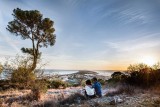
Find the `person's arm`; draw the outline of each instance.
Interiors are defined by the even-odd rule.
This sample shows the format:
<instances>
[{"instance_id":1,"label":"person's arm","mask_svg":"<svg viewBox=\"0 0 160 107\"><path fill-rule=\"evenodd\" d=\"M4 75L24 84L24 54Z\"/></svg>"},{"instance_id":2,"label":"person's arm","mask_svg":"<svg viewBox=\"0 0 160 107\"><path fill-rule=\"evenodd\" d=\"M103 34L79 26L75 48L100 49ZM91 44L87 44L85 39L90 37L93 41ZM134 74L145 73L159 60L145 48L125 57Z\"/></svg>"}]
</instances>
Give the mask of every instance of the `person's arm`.
<instances>
[{"instance_id":1,"label":"person's arm","mask_svg":"<svg viewBox=\"0 0 160 107\"><path fill-rule=\"evenodd\" d=\"M87 86L85 86L85 92L87 90Z\"/></svg>"},{"instance_id":2,"label":"person's arm","mask_svg":"<svg viewBox=\"0 0 160 107\"><path fill-rule=\"evenodd\" d=\"M94 85L93 83L92 88L95 88L95 84Z\"/></svg>"},{"instance_id":3,"label":"person's arm","mask_svg":"<svg viewBox=\"0 0 160 107\"><path fill-rule=\"evenodd\" d=\"M99 84L102 89L102 86L100 82L99 83Z\"/></svg>"}]
</instances>

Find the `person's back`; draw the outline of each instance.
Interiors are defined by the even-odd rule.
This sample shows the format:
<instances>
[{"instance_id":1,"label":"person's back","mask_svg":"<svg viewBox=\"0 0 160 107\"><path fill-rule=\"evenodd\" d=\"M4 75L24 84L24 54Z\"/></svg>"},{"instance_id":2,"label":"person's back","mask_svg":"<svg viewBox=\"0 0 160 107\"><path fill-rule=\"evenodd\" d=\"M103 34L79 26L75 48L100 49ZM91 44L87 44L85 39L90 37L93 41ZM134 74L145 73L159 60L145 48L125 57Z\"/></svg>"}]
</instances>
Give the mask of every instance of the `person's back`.
<instances>
[{"instance_id":1,"label":"person's back","mask_svg":"<svg viewBox=\"0 0 160 107\"><path fill-rule=\"evenodd\" d=\"M87 79L85 89L86 95L87 97L94 98L95 96L95 90L96 89L92 88L91 82L92 81L88 80Z\"/></svg>"},{"instance_id":2,"label":"person's back","mask_svg":"<svg viewBox=\"0 0 160 107\"><path fill-rule=\"evenodd\" d=\"M85 88L86 94L89 96L91 96L95 94L95 92L94 88L91 87L93 86L86 85Z\"/></svg>"},{"instance_id":3,"label":"person's back","mask_svg":"<svg viewBox=\"0 0 160 107\"><path fill-rule=\"evenodd\" d=\"M92 87L94 88L97 96L102 97L102 93L101 88L102 86L101 85L97 80L97 78L93 78L93 80L94 82Z\"/></svg>"}]
</instances>

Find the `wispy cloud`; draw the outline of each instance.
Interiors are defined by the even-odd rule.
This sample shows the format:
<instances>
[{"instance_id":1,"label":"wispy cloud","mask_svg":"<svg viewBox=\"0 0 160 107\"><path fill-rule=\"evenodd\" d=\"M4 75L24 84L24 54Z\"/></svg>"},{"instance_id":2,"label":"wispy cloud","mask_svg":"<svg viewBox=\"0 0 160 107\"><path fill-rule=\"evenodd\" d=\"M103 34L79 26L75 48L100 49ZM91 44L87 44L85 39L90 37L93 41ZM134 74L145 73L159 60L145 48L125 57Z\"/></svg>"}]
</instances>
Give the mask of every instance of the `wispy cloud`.
<instances>
[{"instance_id":1,"label":"wispy cloud","mask_svg":"<svg viewBox=\"0 0 160 107\"><path fill-rule=\"evenodd\" d=\"M138 9L134 7L129 7L127 8L126 8L122 10L119 12L120 20L124 21L124 24L134 23L145 24L150 22L150 18L149 14L146 13L148 12L143 9Z\"/></svg>"},{"instance_id":2,"label":"wispy cloud","mask_svg":"<svg viewBox=\"0 0 160 107\"><path fill-rule=\"evenodd\" d=\"M104 19L112 17L115 20L120 22L118 23L127 24L135 23L138 24L147 24L151 22L152 21L151 19L152 17L148 8L146 8L143 6L139 6L139 4L137 3L132 3L132 1L128 2L122 2L122 4L120 5L108 7L104 5L103 8L101 5L101 7L97 9L97 12L101 13L101 18L105 18Z\"/></svg>"},{"instance_id":3,"label":"wispy cloud","mask_svg":"<svg viewBox=\"0 0 160 107\"><path fill-rule=\"evenodd\" d=\"M144 49L153 47L160 46L160 40L159 42L160 33L154 33L156 34L152 34L144 37L136 38L131 40L127 40L116 42L105 42L103 43L107 44L108 47L116 49L118 51L132 51L140 49Z\"/></svg>"},{"instance_id":4,"label":"wispy cloud","mask_svg":"<svg viewBox=\"0 0 160 107\"><path fill-rule=\"evenodd\" d=\"M17 53L20 53L20 49L15 45L19 42L13 42L13 40L12 40L7 36L0 32L0 36L5 42L6 40L6 43L10 45Z\"/></svg>"}]
</instances>

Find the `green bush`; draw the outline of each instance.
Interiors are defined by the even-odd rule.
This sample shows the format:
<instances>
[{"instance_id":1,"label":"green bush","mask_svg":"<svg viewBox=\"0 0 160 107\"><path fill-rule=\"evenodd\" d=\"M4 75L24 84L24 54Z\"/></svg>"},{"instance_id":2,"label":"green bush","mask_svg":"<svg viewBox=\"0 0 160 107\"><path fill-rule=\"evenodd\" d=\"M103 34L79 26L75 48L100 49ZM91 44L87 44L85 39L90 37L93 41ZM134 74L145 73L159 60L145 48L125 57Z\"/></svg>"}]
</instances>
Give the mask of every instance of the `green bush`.
<instances>
[{"instance_id":1,"label":"green bush","mask_svg":"<svg viewBox=\"0 0 160 107\"><path fill-rule=\"evenodd\" d=\"M127 71L128 71L127 73L115 72L111 75L111 79L108 80L108 82L113 83L118 83L118 82L127 84L136 86L140 87L147 88L154 86L158 84L160 84L160 69L156 69L159 68L159 65L156 65L152 67L148 66L144 64L134 64L136 65L131 65L129 66Z\"/></svg>"},{"instance_id":2,"label":"green bush","mask_svg":"<svg viewBox=\"0 0 160 107\"><path fill-rule=\"evenodd\" d=\"M142 63L139 64L129 65L127 69L128 72L139 71L143 70L141 69L147 69L145 68L149 69L152 68L147 65Z\"/></svg>"},{"instance_id":3,"label":"green bush","mask_svg":"<svg viewBox=\"0 0 160 107\"><path fill-rule=\"evenodd\" d=\"M136 65L130 65L128 68L129 76L126 80L126 82L132 85L134 85L144 87L148 87L153 85L154 83L151 82L151 78L153 78L153 75L150 75L154 72L157 72L155 71L150 67L144 64L138 64ZM130 69L133 68L135 69Z\"/></svg>"},{"instance_id":4,"label":"green bush","mask_svg":"<svg viewBox=\"0 0 160 107\"><path fill-rule=\"evenodd\" d=\"M135 71L131 72L129 77L128 77L126 82L132 85L135 85L143 87L150 87L160 83L160 70L150 70L144 69L140 71L138 72L139 71Z\"/></svg>"},{"instance_id":5,"label":"green bush","mask_svg":"<svg viewBox=\"0 0 160 107\"><path fill-rule=\"evenodd\" d=\"M31 89L34 90L38 90L42 93L45 93L47 91L48 87L48 81L44 79L39 79L35 80L35 81L32 86Z\"/></svg>"},{"instance_id":6,"label":"green bush","mask_svg":"<svg viewBox=\"0 0 160 107\"><path fill-rule=\"evenodd\" d=\"M35 81L36 78L34 73L29 71L28 70L28 69L20 67L18 69L14 70L11 76L11 81L19 86L19 88L28 88L32 86L34 81Z\"/></svg>"},{"instance_id":7,"label":"green bush","mask_svg":"<svg viewBox=\"0 0 160 107\"><path fill-rule=\"evenodd\" d=\"M116 81L121 81L125 79L125 74L121 72L115 72L111 75L112 79L114 79Z\"/></svg>"},{"instance_id":8,"label":"green bush","mask_svg":"<svg viewBox=\"0 0 160 107\"><path fill-rule=\"evenodd\" d=\"M111 76L111 78L107 80L107 83L111 85L111 86L115 86L120 83L125 83L125 82L128 77L128 75L121 72L114 72Z\"/></svg>"},{"instance_id":9,"label":"green bush","mask_svg":"<svg viewBox=\"0 0 160 107\"><path fill-rule=\"evenodd\" d=\"M86 80L82 80L81 82L81 86L83 86L83 88L86 84Z\"/></svg>"},{"instance_id":10,"label":"green bush","mask_svg":"<svg viewBox=\"0 0 160 107\"><path fill-rule=\"evenodd\" d=\"M35 100L39 100L41 98L41 94L47 92L48 86L48 84L46 80L40 79L41 80L36 80L32 85L31 89L32 93L32 98Z\"/></svg>"},{"instance_id":11,"label":"green bush","mask_svg":"<svg viewBox=\"0 0 160 107\"><path fill-rule=\"evenodd\" d=\"M50 88L55 88L56 89L61 87L66 88L69 84L65 82L58 79L56 80L51 81L50 86Z\"/></svg>"},{"instance_id":12,"label":"green bush","mask_svg":"<svg viewBox=\"0 0 160 107\"><path fill-rule=\"evenodd\" d=\"M102 79L98 79L99 82L103 85L107 84L106 83L106 81Z\"/></svg>"},{"instance_id":13,"label":"green bush","mask_svg":"<svg viewBox=\"0 0 160 107\"><path fill-rule=\"evenodd\" d=\"M0 75L2 73L3 69L3 67L1 63L0 64Z\"/></svg>"}]
</instances>

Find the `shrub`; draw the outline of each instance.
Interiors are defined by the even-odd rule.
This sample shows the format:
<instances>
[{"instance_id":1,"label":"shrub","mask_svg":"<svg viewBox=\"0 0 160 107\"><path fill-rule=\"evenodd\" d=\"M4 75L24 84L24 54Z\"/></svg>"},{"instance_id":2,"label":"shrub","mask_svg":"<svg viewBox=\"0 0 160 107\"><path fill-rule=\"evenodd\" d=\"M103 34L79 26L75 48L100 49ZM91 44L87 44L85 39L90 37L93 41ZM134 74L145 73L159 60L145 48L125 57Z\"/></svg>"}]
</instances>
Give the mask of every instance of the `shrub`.
<instances>
[{"instance_id":1,"label":"shrub","mask_svg":"<svg viewBox=\"0 0 160 107\"><path fill-rule=\"evenodd\" d=\"M3 69L3 67L1 63L0 64L0 75L2 73Z\"/></svg>"},{"instance_id":2,"label":"shrub","mask_svg":"<svg viewBox=\"0 0 160 107\"><path fill-rule=\"evenodd\" d=\"M159 84L160 82L160 71L159 69L155 70L153 68L146 66L146 68L143 67L143 69L139 69L138 71L130 71L130 75L128 79L127 80L128 83L134 85L143 87L147 87L147 88L156 85L154 84Z\"/></svg>"},{"instance_id":3,"label":"shrub","mask_svg":"<svg viewBox=\"0 0 160 107\"><path fill-rule=\"evenodd\" d=\"M11 81L19 86L18 88L27 88L31 87L31 86L35 80L36 78L33 72L28 71L28 69L20 67L15 70L13 72L11 76Z\"/></svg>"},{"instance_id":4,"label":"shrub","mask_svg":"<svg viewBox=\"0 0 160 107\"><path fill-rule=\"evenodd\" d=\"M157 79L158 81L159 76L154 74L157 74L157 70L154 70L149 67L149 68L138 69L140 70L138 71L132 71L128 74L130 74L128 78L127 77L126 82L132 85L134 85L142 87L147 88L154 85L156 82Z\"/></svg>"},{"instance_id":5,"label":"shrub","mask_svg":"<svg viewBox=\"0 0 160 107\"><path fill-rule=\"evenodd\" d=\"M128 78L128 74L125 74L121 72L114 72L111 76L111 78L107 80L108 85L115 86L117 86L120 82L120 84L125 83L127 78Z\"/></svg>"},{"instance_id":6,"label":"shrub","mask_svg":"<svg viewBox=\"0 0 160 107\"><path fill-rule=\"evenodd\" d=\"M124 81L127 77L128 76L121 72L114 72L111 76L111 78L115 81L119 81L120 82Z\"/></svg>"},{"instance_id":7,"label":"shrub","mask_svg":"<svg viewBox=\"0 0 160 107\"><path fill-rule=\"evenodd\" d=\"M80 84L82 84L80 85L84 87L86 84L86 80L83 79Z\"/></svg>"},{"instance_id":8,"label":"shrub","mask_svg":"<svg viewBox=\"0 0 160 107\"><path fill-rule=\"evenodd\" d=\"M102 79L98 79L99 82L103 85L105 85L106 81Z\"/></svg>"},{"instance_id":9,"label":"shrub","mask_svg":"<svg viewBox=\"0 0 160 107\"><path fill-rule=\"evenodd\" d=\"M158 62L151 67L155 70L156 70L160 69L160 62Z\"/></svg>"},{"instance_id":10,"label":"shrub","mask_svg":"<svg viewBox=\"0 0 160 107\"><path fill-rule=\"evenodd\" d=\"M39 100L41 98L41 94L46 92L47 90L48 85L46 81L42 79L40 80L36 80L33 84L31 89L32 93L31 93L34 100Z\"/></svg>"},{"instance_id":11,"label":"shrub","mask_svg":"<svg viewBox=\"0 0 160 107\"><path fill-rule=\"evenodd\" d=\"M147 65L142 63L139 64L129 65L127 69L128 72L139 71L141 71L143 69L150 68L152 68Z\"/></svg>"},{"instance_id":12,"label":"shrub","mask_svg":"<svg viewBox=\"0 0 160 107\"><path fill-rule=\"evenodd\" d=\"M61 87L66 88L68 85L69 84L65 82L58 79L56 80L51 81L50 86L50 88L60 88Z\"/></svg>"},{"instance_id":13,"label":"shrub","mask_svg":"<svg viewBox=\"0 0 160 107\"><path fill-rule=\"evenodd\" d=\"M11 80L11 83L13 83L9 85L11 85L15 88L29 88L36 78L36 77L33 71L30 70L30 66L32 65L31 60L32 60L30 56L21 56L17 55L15 58L11 59L12 58L7 58L3 66L3 73L5 77L5 79L7 79Z\"/></svg>"},{"instance_id":14,"label":"shrub","mask_svg":"<svg viewBox=\"0 0 160 107\"><path fill-rule=\"evenodd\" d=\"M111 75L111 79L108 80L109 83L114 83L114 84L119 82L121 83L125 83L127 84L136 86L144 88L148 88L160 83L160 69L156 69L160 66L159 65L155 65L157 66L153 68L148 66L144 64L137 64L135 65L131 65L129 66L127 72L128 70L128 72L124 74L124 73L119 72L115 72Z\"/></svg>"}]
</instances>

